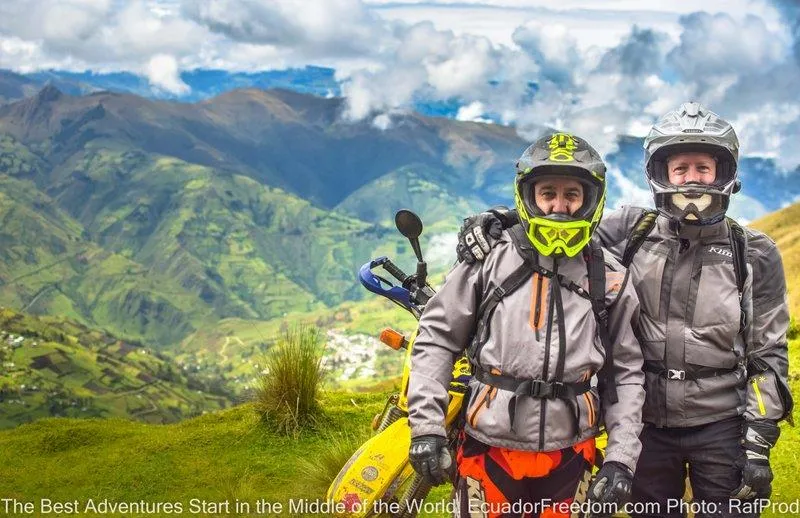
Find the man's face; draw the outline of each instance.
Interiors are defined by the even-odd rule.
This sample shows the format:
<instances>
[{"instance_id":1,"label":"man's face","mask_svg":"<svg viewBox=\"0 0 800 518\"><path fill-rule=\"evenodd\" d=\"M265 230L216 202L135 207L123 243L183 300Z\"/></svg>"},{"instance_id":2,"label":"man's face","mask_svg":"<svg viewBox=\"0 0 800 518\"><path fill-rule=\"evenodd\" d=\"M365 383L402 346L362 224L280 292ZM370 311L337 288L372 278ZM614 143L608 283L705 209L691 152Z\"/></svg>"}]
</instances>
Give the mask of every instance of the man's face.
<instances>
[{"instance_id":1,"label":"man's face","mask_svg":"<svg viewBox=\"0 0 800 518\"><path fill-rule=\"evenodd\" d=\"M583 185L579 181L572 179L555 177L544 179L535 183L533 187L534 191L534 199L537 206L545 215L556 214L563 214L572 215L583 205L584 197Z\"/></svg>"},{"instance_id":2,"label":"man's face","mask_svg":"<svg viewBox=\"0 0 800 518\"><path fill-rule=\"evenodd\" d=\"M710 185L716 180L716 162L711 154L696 152L692 153L681 153L670 156L667 161L667 169L669 182L674 185L682 185L690 183Z\"/></svg>"}]
</instances>

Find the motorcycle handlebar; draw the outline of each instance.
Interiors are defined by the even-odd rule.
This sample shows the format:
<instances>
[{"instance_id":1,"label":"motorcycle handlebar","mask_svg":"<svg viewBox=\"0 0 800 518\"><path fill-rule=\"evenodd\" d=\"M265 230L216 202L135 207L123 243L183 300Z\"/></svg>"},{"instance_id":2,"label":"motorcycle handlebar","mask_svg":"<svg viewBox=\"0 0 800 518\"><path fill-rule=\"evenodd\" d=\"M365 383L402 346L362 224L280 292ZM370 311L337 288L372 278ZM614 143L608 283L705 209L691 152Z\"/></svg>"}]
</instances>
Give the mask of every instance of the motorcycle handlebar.
<instances>
[{"instance_id":1,"label":"motorcycle handlebar","mask_svg":"<svg viewBox=\"0 0 800 518\"><path fill-rule=\"evenodd\" d=\"M385 262L382 265L385 270L398 280L401 284L405 284L405 283L409 276L407 275L398 267L387 258Z\"/></svg>"}]
</instances>

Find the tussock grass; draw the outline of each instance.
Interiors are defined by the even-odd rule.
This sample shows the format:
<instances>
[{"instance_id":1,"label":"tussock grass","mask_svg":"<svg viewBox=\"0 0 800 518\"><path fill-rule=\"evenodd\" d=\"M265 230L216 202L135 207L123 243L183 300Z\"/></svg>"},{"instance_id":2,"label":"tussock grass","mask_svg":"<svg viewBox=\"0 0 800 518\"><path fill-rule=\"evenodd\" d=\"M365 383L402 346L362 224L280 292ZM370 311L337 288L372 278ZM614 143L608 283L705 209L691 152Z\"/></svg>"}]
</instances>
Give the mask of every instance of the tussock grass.
<instances>
[{"instance_id":1,"label":"tussock grass","mask_svg":"<svg viewBox=\"0 0 800 518\"><path fill-rule=\"evenodd\" d=\"M267 354L265 362L267 372L260 377L255 396L256 407L267 423L273 426L280 432L289 435L295 435L305 428L314 427L323 415L319 400L321 387L325 374L322 364L323 349L322 336L318 328L306 325L298 325L282 332L276 344Z\"/></svg>"}]
</instances>

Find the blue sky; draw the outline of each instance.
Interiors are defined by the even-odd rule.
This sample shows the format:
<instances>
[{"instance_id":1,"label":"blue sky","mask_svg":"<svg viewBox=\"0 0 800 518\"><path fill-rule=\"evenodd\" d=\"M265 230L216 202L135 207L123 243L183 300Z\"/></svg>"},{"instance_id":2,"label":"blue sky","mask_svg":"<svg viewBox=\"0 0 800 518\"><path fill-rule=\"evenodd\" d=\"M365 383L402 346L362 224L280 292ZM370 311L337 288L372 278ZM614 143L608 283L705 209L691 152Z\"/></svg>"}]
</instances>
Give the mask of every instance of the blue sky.
<instances>
[{"instance_id":1,"label":"blue sky","mask_svg":"<svg viewBox=\"0 0 800 518\"><path fill-rule=\"evenodd\" d=\"M392 124L392 115L410 109L415 99L459 99L464 106L458 116L465 120L501 119L532 135L544 125L575 131L609 152L618 134L642 135L657 116L689 99L699 100L735 123L746 153L774 157L787 169L800 164L800 101L795 91L800 80L800 10L795 0L636 1L632 0L506 0L401 2L349 0L157 0L135 1L99 0L1 0L0 5L0 67L25 72L45 68L106 71L127 70L147 77L154 87L180 94L188 91L178 75L184 70L211 68L246 71L317 65L334 67L348 103L347 118L370 118L379 128Z\"/></svg>"}]
</instances>

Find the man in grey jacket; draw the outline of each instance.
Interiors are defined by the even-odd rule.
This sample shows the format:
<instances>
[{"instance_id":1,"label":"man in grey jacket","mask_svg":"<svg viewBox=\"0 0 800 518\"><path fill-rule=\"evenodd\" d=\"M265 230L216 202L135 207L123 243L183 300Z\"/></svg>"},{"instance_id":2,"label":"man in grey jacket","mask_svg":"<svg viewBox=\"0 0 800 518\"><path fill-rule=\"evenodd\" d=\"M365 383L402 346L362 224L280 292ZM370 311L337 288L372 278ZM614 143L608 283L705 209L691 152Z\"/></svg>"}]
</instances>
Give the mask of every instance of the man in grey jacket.
<instances>
[{"instance_id":1,"label":"man in grey jacket","mask_svg":"<svg viewBox=\"0 0 800 518\"><path fill-rule=\"evenodd\" d=\"M597 505L607 504L612 512L629 498L632 478L640 450L641 408L644 398L641 348L631 328L638 316L638 299L629 282L626 268L588 243L602 215L605 196L605 166L596 151L577 136L557 133L539 140L525 151L517 165L514 200L522 223L499 234L496 249L484 263L458 263L424 311L413 351L408 401L412 439L410 458L413 467L432 483L444 482L446 468L451 462L444 425L452 364L466 348L473 370L464 431L458 450L456 495L460 516L539 516L570 516L586 494L595 454L595 439L602 419L608 432L606 460L594 486L588 490ZM615 388L612 396L591 382L599 377Z\"/></svg>"},{"instance_id":2,"label":"man in grey jacket","mask_svg":"<svg viewBox=\"0 0 800 518\"><path fill-rule=\"evenodd\" d=\"M730 124L697 103L687 103L658 120L645 140L646 172L658 213L654 219L643 208L624 207L606 216L595 235L624 264L629 263L632 280L641 301L641 311L636 328L644 352L647 394L643 414L642 450L633 489L634 502L656 502L650 513L660 516L681 515L684 510L679 504L688 470L695 501L702 504L696 516L747 516L759 513L745 501L770 496L772 476L768 455L780 435L777 422L790 416L793 402L787 385L788 357L786 335L789 320L783 264L774 242L762 233L741 227L725 216L731 195L739 190L737 175L739 140ZM487 257L501 228L514 223L515 214L493 211L464 224L458 256L470 261Z\"/></svg>"}]
</instances>

